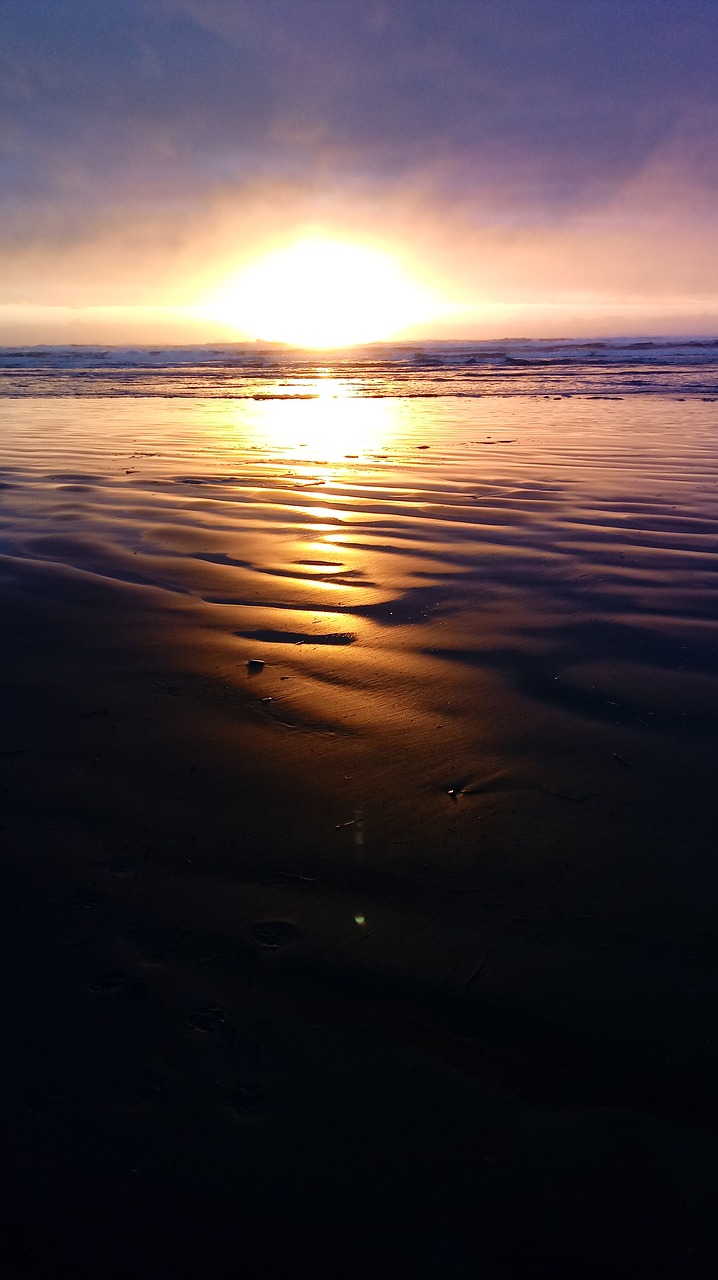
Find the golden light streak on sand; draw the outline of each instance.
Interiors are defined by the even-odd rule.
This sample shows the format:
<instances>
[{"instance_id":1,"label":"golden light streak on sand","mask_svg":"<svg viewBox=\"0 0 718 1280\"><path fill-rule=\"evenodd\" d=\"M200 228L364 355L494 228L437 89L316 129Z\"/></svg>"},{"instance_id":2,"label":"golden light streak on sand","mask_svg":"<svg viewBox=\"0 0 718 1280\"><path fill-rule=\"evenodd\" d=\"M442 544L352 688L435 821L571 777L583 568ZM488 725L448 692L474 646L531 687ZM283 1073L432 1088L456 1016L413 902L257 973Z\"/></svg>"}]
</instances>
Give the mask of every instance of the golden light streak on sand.
<instances>
[{"instance_id":1,"label":"golden light streak on sand","mask_svg":"<svg viewBox=\"0 0 718 1280\"><path fill-rule=\"evenodd\" d=\"M255 444L263 449L272 449L291 458L295 464L306 456L307 466L299 462L299 470L309 480L327 479L326 469L318 473L313 463L347 464L346 471L357 458L384 453L395 444L400 428L402 410L400 401L378 398L363 398L352 395L351 386L346 380L327 377L293 383L289 381L268 383L262 399L253 402L248 414L246 401L238 404L228 423L218 422L217 429L224 437L241 430L245 445L248 426L256 437Z\"/></svg>"}]
</instances>

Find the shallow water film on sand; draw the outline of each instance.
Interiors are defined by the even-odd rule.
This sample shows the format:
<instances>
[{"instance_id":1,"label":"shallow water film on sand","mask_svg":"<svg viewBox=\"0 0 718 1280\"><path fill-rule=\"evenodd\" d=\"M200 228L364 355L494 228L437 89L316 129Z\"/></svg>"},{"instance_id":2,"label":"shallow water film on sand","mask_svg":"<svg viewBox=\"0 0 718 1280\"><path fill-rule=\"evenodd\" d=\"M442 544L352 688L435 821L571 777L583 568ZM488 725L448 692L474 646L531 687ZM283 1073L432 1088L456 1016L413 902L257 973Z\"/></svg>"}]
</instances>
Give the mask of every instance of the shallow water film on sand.
<instances>
[{"instance_id":1,"label":"shallow water film on sand","mask_svg":"<svg viewBox=\"0 0 718 1280\"><path fill-rule=\"evenodd\" d=\"M7 1259L75 1258L72 1229L82 1221L84 1255L110 1275L148 1274L169 1255L212 1275L234 1274L247 1249L262 1248L272 1263L317 1249L337 1265L357 1252L420 1275L585 1277L713 1274L714 1258L716 1009L717 427L711 368L663 363L646 395L611 381L607 399L564 379L559 399L534 382L530 394L357 395L345 370L313 368L274 395L223 396L174 379L172 397L144 393L45 395L36 379L0 401L0 573L2 577L0 772L8 991L11 1203ZM44 1238L38 1246L33 1226L42 1203Z\"/></svg>"}]
</instances>

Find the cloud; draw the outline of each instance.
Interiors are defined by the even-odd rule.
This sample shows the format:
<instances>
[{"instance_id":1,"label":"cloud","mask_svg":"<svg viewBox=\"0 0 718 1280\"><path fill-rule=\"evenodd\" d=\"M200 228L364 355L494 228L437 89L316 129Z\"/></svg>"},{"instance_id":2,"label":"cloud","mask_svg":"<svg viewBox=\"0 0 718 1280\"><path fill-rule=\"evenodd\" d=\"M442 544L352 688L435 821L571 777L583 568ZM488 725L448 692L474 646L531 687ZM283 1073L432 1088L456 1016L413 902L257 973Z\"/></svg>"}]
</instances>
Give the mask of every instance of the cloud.
<instances>
[{"instance_id":1,"label":"cloud","mask_svg":"<svg viewBox=\"0 0 718 1280\"><path fill-rule=\"evenodd\" d=\"M685 0L679 9L660 0L542 0L475 0L408 0L382 4L338 0L118 0L110 7L91 0L3 0L4 49L0 94L10 140L6 146L17 184L63 195L75 172L94 181L97 198L126 179L177 184L262 175L293 177L299 170L341 176L357 171L380 182L455 157L461 161L465 187L480 192L487 185L509 186L515 199L526 177L526 200L561 210L602 185L623 181L636 171L682 117L717 100L718 20L712 0Z\"/></svg>"},{"instance_id":2,"label":"cloud","mask_svg":"<svg viewBox=\"0 0 718 1280\"><path fill-rule=\"evenodd\" d=\"M0 266L5 304L72 306L181 306L223 270L307 227L322 227L403 250L417 269L466 306L481 296L511 305L518 298L694 299L718 297L715 235L718 216L718 165L714 145L718 121L718 13L713 0L632 0L474 0L212 0L4 0L0 87Z\"/></svg>"}]
</instances>

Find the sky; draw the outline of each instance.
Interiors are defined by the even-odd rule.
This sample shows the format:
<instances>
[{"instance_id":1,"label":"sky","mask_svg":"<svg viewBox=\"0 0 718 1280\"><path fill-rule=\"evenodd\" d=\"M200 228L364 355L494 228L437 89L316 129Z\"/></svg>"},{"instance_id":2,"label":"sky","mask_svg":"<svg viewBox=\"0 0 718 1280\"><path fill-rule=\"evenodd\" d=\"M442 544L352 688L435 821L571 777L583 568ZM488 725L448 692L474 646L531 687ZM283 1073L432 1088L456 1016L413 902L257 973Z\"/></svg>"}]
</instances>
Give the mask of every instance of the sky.
<instances>
[{"instance_id":1,"label":"sky","mask_svg":"<svg viewBox=\"0 0 718 1280\"><path fill-rule=\"evenodd\" d=\"M231 313L214 314L211 302L230 281L267 255L312 235L365 246L388 253L416 286L441 302L429 317L418 313L401 330L408 337L589 336L642 333L718 333L718 8L712 0L3 0L0 27L0 342L181 342L252 336Z\"/></svg>"}]
</instances>

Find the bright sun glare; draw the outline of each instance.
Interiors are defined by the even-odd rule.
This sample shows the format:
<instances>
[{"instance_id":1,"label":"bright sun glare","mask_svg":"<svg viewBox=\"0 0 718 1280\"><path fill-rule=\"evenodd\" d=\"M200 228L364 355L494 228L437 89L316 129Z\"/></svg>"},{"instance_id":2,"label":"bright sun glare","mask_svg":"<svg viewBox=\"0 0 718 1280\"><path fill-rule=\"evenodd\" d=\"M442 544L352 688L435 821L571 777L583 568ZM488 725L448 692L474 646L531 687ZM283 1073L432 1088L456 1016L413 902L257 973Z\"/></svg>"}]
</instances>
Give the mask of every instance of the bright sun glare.
<instances>
[{"instance_id":1,"label":"bright sun glare","mask_svg":"<svg viewBox=\"0 0 718 1280\"><path fill-rule=\"evenodd\" d=\"M436 298L412 282L390 255L370 247L320 237L302 241L257 261L225 285L207 309L213 316L261 339L314 348L331 348L387 339L396 336L404 327L430 318L437 311Z\"/></svg>"}]
</instances>

